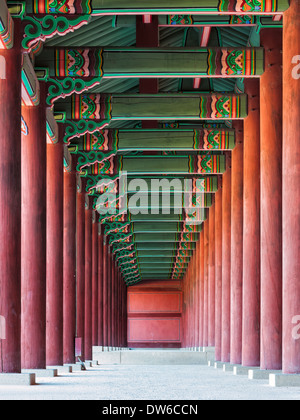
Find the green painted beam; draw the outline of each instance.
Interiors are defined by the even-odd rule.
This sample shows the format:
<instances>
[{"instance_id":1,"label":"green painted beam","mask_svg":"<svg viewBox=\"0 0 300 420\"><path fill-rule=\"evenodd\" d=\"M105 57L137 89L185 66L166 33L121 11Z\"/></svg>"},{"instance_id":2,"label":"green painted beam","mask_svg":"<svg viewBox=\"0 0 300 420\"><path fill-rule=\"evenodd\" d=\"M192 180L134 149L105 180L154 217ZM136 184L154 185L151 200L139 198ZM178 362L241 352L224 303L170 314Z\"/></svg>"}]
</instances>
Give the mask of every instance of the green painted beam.
<instances>
[{"instance_id":1,"label":"green painted beam","mask_svg":"<svg viewBox=\"0 0 300 420\"><path fill-rule=\"evenodd\" d=\"M170 223L163 224L165 223L139 223L133 224L133 225L132 229L134 233L146 233L157 232L161 233L176 232L182 232L183 228L182 224L174 223L168 222ZM200 232L201 230L201 226L199 225L194 226L196 232Z\"/></svg>"},{"instance_id":2,"label":"green painted beam","mask_svg":"<svg viewBox=\"0 0 300 420\"><path fill-rule=\"evenodd\" d=\"M183 49L169 48L144 49L138 48L112 48L106 47L101 49L91 48L77 49L73 48L55 49L46 49L36 58L36 66L48 68L50 77L47 82L56 84L59 78L96 78L100 84L101 78L122 78L133 77L137 78L202 77L251 77L263 75L264 69L264 48L187 48Z\"/></svg>"},{"instance_id":3,"label":"green painted beam","mask_svg":"<svg viewBox=\"0 0 300 420\"><path fill-rule=\"evenodd\" d=\"M144 156L137 159L135 158L123 157L122 162L122 170L132 174L176 174L220 174L226 171L226 160L225 155L206 155L187 156L177 157L179 156L151 157Z\"/></svg>"},{"instance_id":4,"label":"green painted beam","mask_svg":"<svg viewBox=\"0 0 300 420\"><path fill-rule=\"evenodd\" d=\"M166 251L160 250L161 251L155 250L150 250L146 251L137 251L137 258L141 258L145 259L152 258L154 259L159 257L162 258L176 258L177 254L177 251L172 251L164 250ZM186 257L190 257L193 255L193 251L192 250L188 250L187 252L186 250Z\"/></svg>"},{"instance_id":5,"label":"green painted beam","mask_svg":"<svg viewBox=\"0 0 300 420\"><path fill-rule=\"evenodd\" d=\"M130 151L134 152L139 150L148 151L185 151L190 152L212 150L232 150L235 146L235 130L222 128L213 127L200 129L163 129L107 130L100 131L93 134L87 134L79 138L73 139L69 148L71 153L98 151L111 151L115 150L119 153L126 154Z\"/></svg>"},{"instance_id":6,"label":"green painted beam","mask_svg":"<svg viewBox=\"0 0 300 420\"><path fill-rule=\"evenodd\" d=\"M164 242L166 243L158 242L156 244L154 242L150 243L136 243L135 247L137 251L155 251L160 250L164 251L167 250L172 251L177 250L177 243L171 242ZM189 244L189 249L193 249L193 251L196 247L196 244L192 242L190 243Z\"/></svg>"},{"instance_id":7,"label":"green painted beam","mask_svg":"<svg viewBox=\"0 0 300 420\"><path fill-rule=\"evenodd\" d=\"M181 0L152 0L146 4L144 0L83 0L75 2L67 1L62 6L59 2L54 3L50 0L30 0L26 2L26 11L43 14L47 13L72 15L73 14L89 14L98 15L107 14L111 15L134 14L175 14L179 13L188 14L207 13L220 15L229 13L236 14L271 14L287 10L289 6L288 0L270 0L270 2L258 2L254 0L247 0L247 2L241 2L218 0L203 0L199 5L199 0L185 0L184 5Z\"/></svg>"},{"instance_id":8,"label":"green painted beam","mask_svg":"<svg viewBox=\"0 0 300 420\"><path fill-rule=\"evenodd\" d=\"M211 150L232 150L235 146L235 130L215 129L205 129L203 130L151 130L147 131L127 130L118 131L118 151L139 150L139 149L146 150L178 151Z\"/></svg>"},{"instance_id":9,"label":"green painted beam","mask_svg":"<svg viewBox=\"0 0 300 420\"><path fill-rule=\"evenodd\" d=\"M247 118L247 95L243 94L239 95L233 94L215 93L211 94L203 93L192 93L190 94L126 94L111 95L89 94L73 95L61 103L56 105L57 111L65 111L68 120L80 121L84 120L91 123L101 122L109 124L110 121L119 120L144 120L148 119L163 120L177 119L184 120L197 120L201 119L208 120L233 120ZM69 124L67 120L65 124Z\"/></svg>"},{"instance_id":10,"label":"green painted beam","mask_svg":"<svg viewBox=\"0 0 300 420\"><path fill-rule=\"evenodd\" d=\"M142 234L136 233L138 234L134 234L134 240L135 244L142 243L156 242L158 245L163 243L170 242L170 243L181 242L180 234L175 234L170 233L160 234L159 233L155 234L156 233L148 234L149 233ZM192 242L196 242L199 238L199 234L189 234L189 241Z\"/></svg>"},{"instance_id":11,"label":"green painted beam","mask_svg":"<svg viewBox=\"0 0 300 420\"><path fill-rule=\"evenodd\" d=\"M244 15L207 15L201 14L197 15L180 14L176 15L159 15L158 20L160 27L201 27L205 26L220 27L238 27L247 26L245 27L254 26L260 26L263 28L282 27L282 21L274 21L272 17L266 16ZM135 16L129 15L121 15L116 18L115 27L119 28L128 27L136 27L136 20Z\"/></svg>"}]
</instances>

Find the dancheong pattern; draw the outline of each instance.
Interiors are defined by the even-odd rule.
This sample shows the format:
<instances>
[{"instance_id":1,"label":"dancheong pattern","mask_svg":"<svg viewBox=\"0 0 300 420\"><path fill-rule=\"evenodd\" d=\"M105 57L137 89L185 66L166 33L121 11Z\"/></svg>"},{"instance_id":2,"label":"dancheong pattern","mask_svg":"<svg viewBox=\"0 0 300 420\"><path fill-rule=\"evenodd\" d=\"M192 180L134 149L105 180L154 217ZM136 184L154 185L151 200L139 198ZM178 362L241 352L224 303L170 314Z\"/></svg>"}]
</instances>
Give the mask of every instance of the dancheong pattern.
<instances>
[{"instance_id":1,"label":"dancheong pattern","mask_svg":"<svg viewBox=\"0 0 300 420\"><path fill-rule=\"evenodd\" d=\"M106 130L102 130L91 134L89 132L83 136L83 150L90 151L100 151L117 150L117 131Z\"/></svg>"},{"instance_id":2,"label":"dancheong pattern","mask_svg":"<svg viewBox=\"0 0 300 420\"><path fill-rule=\"evenodd\" d=\"M228 131L217 129L205 129L200 131L196 130L194 132L194 150L202 150L200 149L208 150L226 150L230 149L234 147L234 138L230 137L230 132Z\"/></svg>"},{"instance_id":3,"label":"dancheong pattern","mask_svg":"<svg viewBox=\"0 0 300 420\"><path fill-rule=\"evenodd\" d=\"M94 94L86 95L76 95L72 96L72 118L76 120L84 120L88 119L97 120L106 120L111 118L111 98L112 97L98 94Z\"/></svg>"},{"instance_id":4,"label":"dancheong pattern","mask_svg":"<svg viewBox=\"0 0 300 420\"><path fill-rule=\"evenodd\" d=\"M240 118L240 100L238 96L210 95L212 96L202 96L200 100L200 118L224 119L231 118Z\"/></svg>"},{"instance_id":5,"label":"dancheong pattern","mask_svg":"<svg viewBox=\"0 0 300 420\"><path fill-rule=\"evenodd\" d=\"M192 173L205 174L222 173L225 169L225 156L221 155L212 155L208 154L208 155L204 154L204 155L193 156L189 156L189 172Z\"/></svg>"},{"instance_id":6,"label":"dancheong pattern","mask_svg":"<svg viewBox=\"0 0 300 420\"><path fill-rule=\"evenodd\" d=\"M277 1L265 0L219 0L219 11L228 11L247 12L277 12Z\"/></svg>"},{"instance_id":7,"label":"dancheong pattern","mask_svg":"<svg viewBox=\"0 0 300 420\"><path fill-rule=\"evenodd\" d=\"M71 76L74 77L101 77L103 74L103 70L102 49L60 49L55 51L56 65L56 76L61 77Z\"/></svg>"},{"instance_id":8,"label":"dancheong pattern","mask_svg":"<svg viewBox=\"0 0 300 420\"><path fill-rule=\"evenodd\" d=\"M224 48L220 49L208 49L208 75L217 75L232 76L247 75L247 76L256 74L255 58L255 49L248 49L241 51L237 49Z\"/></svg>"},{"instance_id":9,"label":"dancheong pattern","mask_svg":"<svg viewBox=\"0 0 300 420\"><path fill-rule=\"evenodd\" d=\"M91 0L34 0L34 12L43 14L47 13L48 14L91 14Z\"/></svg>"}]
</instances>

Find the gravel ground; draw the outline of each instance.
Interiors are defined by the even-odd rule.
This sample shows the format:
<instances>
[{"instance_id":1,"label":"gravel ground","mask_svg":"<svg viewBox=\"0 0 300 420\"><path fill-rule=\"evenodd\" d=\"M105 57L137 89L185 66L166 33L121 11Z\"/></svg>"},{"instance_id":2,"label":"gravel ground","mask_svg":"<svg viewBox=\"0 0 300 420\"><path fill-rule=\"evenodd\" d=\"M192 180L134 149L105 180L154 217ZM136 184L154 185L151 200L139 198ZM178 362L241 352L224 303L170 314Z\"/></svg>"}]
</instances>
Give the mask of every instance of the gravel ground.
<instances>
[{"instance_id":1,"label":"gravel ground","mask_svg":"<svg viewBox=\"0 0 300 420\"><path fill-rule=\"evenodd\" d=\"M28 387L8 387L0 386L0 400L111 400L121 400L125 401L144 400L207 400L300 400L300 388L273 388L268 385L268 381L249 380L243 376L235 376L231 373L225 373L221 370L198 365L188 366L179 365L173 366L139 366L107 365L90 368L84 372L77 372L54 378L38 378L39 385Z\"/></svg>"}]
</instances>

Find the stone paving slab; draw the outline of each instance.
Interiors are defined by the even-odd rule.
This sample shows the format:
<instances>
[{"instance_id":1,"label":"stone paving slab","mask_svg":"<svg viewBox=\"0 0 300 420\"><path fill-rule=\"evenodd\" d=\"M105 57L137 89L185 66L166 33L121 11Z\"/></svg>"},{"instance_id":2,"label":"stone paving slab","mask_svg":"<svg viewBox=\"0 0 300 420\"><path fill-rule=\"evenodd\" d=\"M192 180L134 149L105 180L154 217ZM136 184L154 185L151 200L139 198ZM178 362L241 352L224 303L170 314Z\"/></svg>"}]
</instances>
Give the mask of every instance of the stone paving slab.
<instances>
[{"instance_id":1,"label":"stone paving slab","mask_svg":"<svg viewBox=\"0 0 300 420\"><path fill-rule=\"evenodd\" d=\"M300 400L300 388L288 387L275 388L268 385L268 381L250 381L247 376L226 375L221 369L213 369L203 365L163 365L155 366L131 365L110 365L97 367L76 374L60 376L53 378L40 378L38 387L18 386L14 387L0 386L0 400L12 399L21 400L92 400L107 401L120 400L129 401L129 405L134 405L134 400L168 400L177 402L183 400L273 400Z\"/></svg>"}]
</instances>

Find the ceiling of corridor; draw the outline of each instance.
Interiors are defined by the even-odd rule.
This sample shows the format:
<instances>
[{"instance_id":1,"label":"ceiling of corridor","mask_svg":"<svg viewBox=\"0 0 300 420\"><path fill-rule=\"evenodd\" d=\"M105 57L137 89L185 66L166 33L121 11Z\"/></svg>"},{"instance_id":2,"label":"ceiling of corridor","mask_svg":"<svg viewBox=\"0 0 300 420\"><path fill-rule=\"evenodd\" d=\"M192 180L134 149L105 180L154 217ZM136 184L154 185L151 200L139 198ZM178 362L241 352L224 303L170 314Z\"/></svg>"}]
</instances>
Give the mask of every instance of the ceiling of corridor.
<instances>
[{"instance_id":1,"label":"ceiling of corridor","mask_svg":"<svg viewBox=\"0 0 300 420\"><path fill-rule=\"evenodd\" d=\"M154 17L146 11L139 17L117 11L117 0L110 5L116 13L68 16L74 26L72 31L47 36L41 41L29 44L38 79L48 82L48 105L53 107L55 118L64 128L64 140L88 193L124 279L128 285L144 280L157 279L182 279L217 189L235 143L234 118L247 116L247 100L243 82L245 75L259 76L263 71L264 63L259 34L262 27L282 27L281 15L255 14L237 16L212 14L176 15L171 10L158 16L159 36L159 47L136 47L137 39L136 20L141 18L145 25L152 25ZM158 79L158 93L147 94L142 91L140 79ZM26 2L26 13L22 16L25 23L34 18L30 2ZM215 115L207 113L208 108L216 104ZM200 98L200 106L195 115L194 104ZM175 187L167 201L170 182ZM160 191L157 181L167 180ZM231 57L226 61L228 68L224 70L224 57ZM107 212L107 206L117 212L113 214ZM135 2L125 2L128 8ZM93 6L104 2L92 1Z\"/></svg>"}]
</instances>

